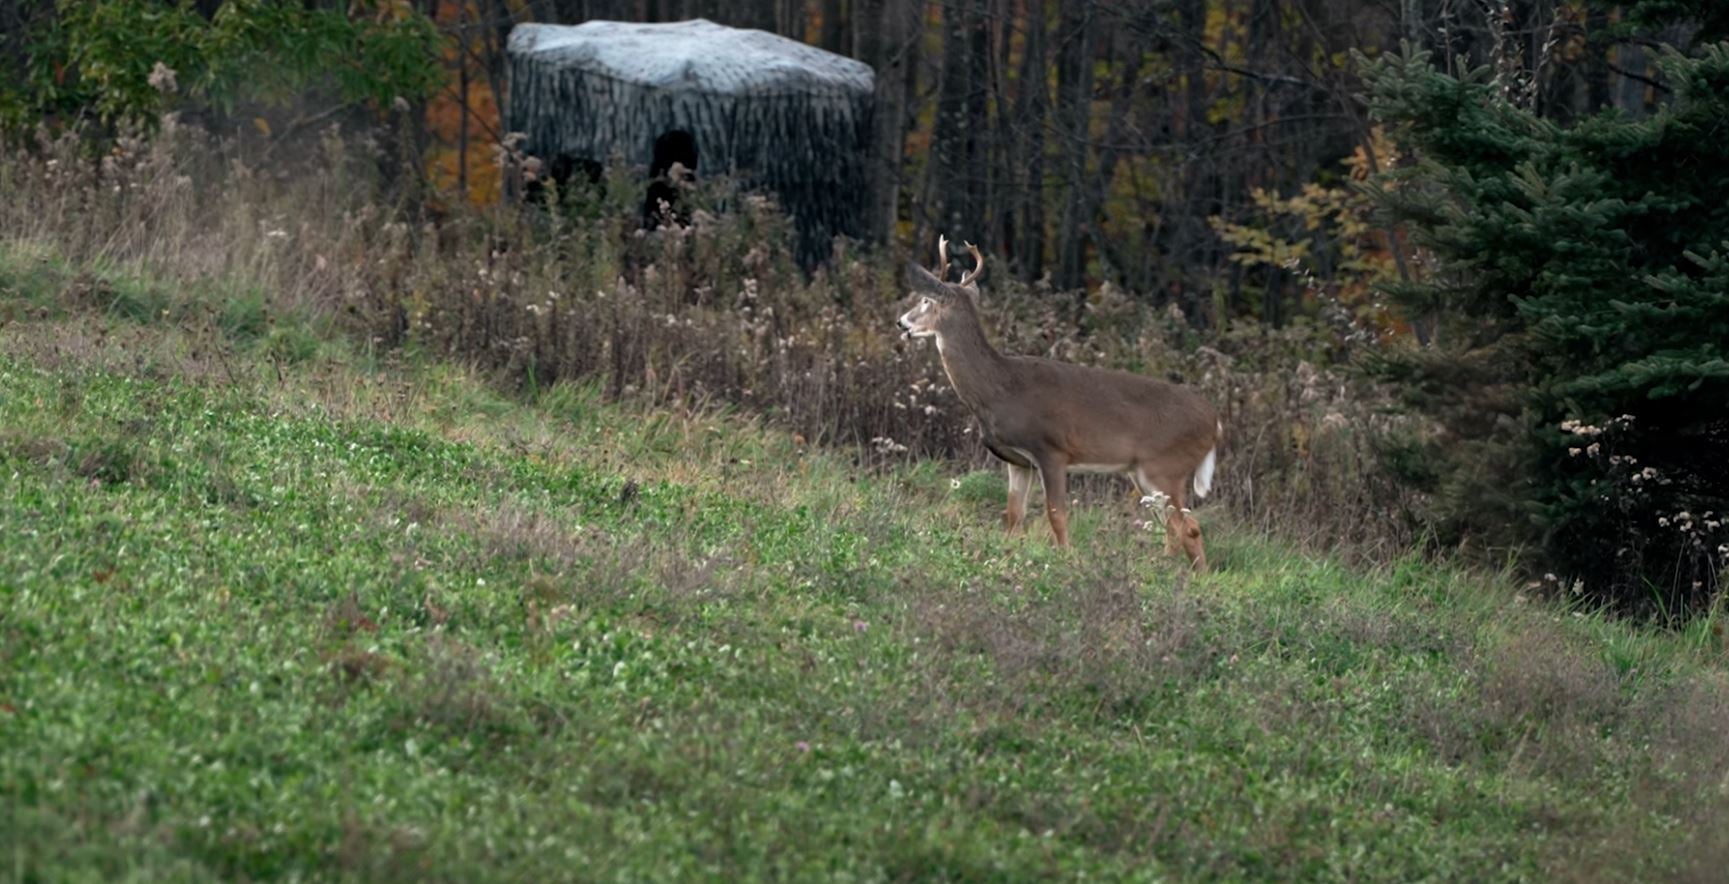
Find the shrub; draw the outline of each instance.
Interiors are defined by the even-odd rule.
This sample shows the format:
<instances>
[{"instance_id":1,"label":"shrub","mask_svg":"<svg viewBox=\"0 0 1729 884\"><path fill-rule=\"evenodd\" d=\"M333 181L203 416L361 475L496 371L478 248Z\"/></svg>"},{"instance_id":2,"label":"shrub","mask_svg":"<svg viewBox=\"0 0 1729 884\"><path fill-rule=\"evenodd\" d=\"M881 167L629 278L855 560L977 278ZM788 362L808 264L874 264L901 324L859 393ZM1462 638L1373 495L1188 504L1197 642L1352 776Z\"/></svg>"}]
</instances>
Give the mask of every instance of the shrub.
<instances>
[{"instance_id":1,"label":"shrub","mask_svg":"<svg viewBox=\"0 0 1729 884\"><path fill-rule=\"evenodd\" d=\"M154 126L162 113L180 106L229 112L241 101L294 104L312 87L324 88L344 102L370 101L375 107L430 93L437 86L439 35L432 19L403 4L360 16L347 9L287 3L229 3L207 15L192 4L170 4L132 0L85 0L75 3L24 0L16 12L20 34L10 35L24 51L12 59L0 54L0 126L18 129L52 115L100 117L103 121Z\"/></svg>"},{"instance_id":2,"label":"shrub","mask_svg":"<svg viewBox=\"0 0 1729 884\"><path fill-rule=\"evenodd\" d=\"M1483 69L1456 79L1434 70L1423 53L1387 57L1367 67L1375 115L1398 126L1421 160L1392 174L1382 202L1412 229L1431 260L1425 280L1392 289L1411 313L1438 321L1437 346L1395 354L1382 366L1402 383L1410 401L1438 417L1448 432L1423 446L1435 498L1435 520L1452 539L1472 538L1490 549L1529 544L1541 549L1540 561L1593 599L1626 610L1677 612L1705 608L1716 597L1729 548L1723 515L1729 512L1729 348L1729 266L1722 253L1729 240L1729 143L1719 130L1729 111L1729 45L1716 45L1691 59L1672 52L1662 62L1675 99L1644 120L1609 112L1562 129L1507 101Z\"/></svg>"}]
</instances>

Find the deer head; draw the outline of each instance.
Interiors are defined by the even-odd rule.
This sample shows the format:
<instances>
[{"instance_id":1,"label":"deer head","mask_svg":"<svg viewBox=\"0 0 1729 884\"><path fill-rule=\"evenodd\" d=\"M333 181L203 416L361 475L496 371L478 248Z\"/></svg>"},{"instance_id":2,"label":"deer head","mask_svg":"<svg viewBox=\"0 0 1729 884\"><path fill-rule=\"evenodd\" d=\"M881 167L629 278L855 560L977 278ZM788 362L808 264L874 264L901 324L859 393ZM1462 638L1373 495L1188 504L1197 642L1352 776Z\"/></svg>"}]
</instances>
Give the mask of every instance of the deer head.
<instances>
[{"instance_id":1,"label":"deer head","mask_svg":"<svg viewBox=\"0 0 1729 884\"><path fill-rule=\"evenodd\" d=\"M898 324L906 338L938 336L955 323L962 322L975 326L978 322L976 311L977 281L984 267L984 260L978 248L970 243L965 244L975 262L972 270L964 273L959 283L946 282L949 267L948 242L944 236L939 241L939 265L934 273L910 261L907 266L907 282L912 294L918 299L912 308L899 318Z\"/></svg>"}]
</instances>

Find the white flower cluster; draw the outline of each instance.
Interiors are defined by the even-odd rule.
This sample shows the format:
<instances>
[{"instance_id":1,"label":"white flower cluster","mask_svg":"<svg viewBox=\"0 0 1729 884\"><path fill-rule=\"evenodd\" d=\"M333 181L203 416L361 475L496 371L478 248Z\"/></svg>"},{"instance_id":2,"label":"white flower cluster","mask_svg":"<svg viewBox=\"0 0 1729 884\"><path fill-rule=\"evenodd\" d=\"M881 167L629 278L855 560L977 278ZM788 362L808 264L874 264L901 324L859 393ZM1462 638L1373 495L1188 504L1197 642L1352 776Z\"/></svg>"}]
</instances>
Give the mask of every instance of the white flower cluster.
<instances>
[{"instance_id":1,"label":"white flower cluster","mask_svg":"<svg viewBox=\"0 0 1729 884\"><path fill-rule=\"evenodd\" d=\"M903 453L909 450L906 445L898 443L890 437L880 436L870 439L873 448L880 454Z\"/></svg>"},{"instance_id":2,"label":"white flower cluster","mask_svg":"<svg viewBox=\"0 0 1729 884\"><path fill-rule=\"evenodd\" d=\"M1661 477L1658 471L1651 467L1646 467L1641 470L1630 477L1631 482L1636 485L1649 481L1655 481L1661 484L1669 484L1670 480L1665 477Z\"/></svg>"},{"instance_id":3,"label":"white flower cluster","mask_svg":"<svg viewBox=\"0 0 1729 884\"><path fill-rule=\"evenodd\" d=\"M1624 414L1605 422L1605 426L1599 426L1588 424L1576 419L1569 419L1564 421L1559 425L1562 430L1571 434L1583 437L1594 437L1602 434L1606 428L1613 429L1624 427L1634 422L1634 415Z\"/></svg>"},{"instance_id":4,"label":"white flower cluster","mask_svg":"<svg viewBox=\"0 0 1729 884\"><path fill-rule=\"evenodd\" d=\"M905 411L911 409L917 410L928 416L934 416L942 410L936 405L929 402L921 402L920 395L940 395L941 389L937 383L920 380L909 385L910 393L908 397L904 402L899 399L894 400L891 404L895 409Z\"/></svg>"},{"instance_id":5,"label":"white flower cluster","mask_svg":"<svg viewBox=\"0 0 1729 884\"><path fill-rule=\"evenodd\" d=\"M1671 517L1659 517L1657 521L1660 527L1667 527L1673 524L1680 532L1690 534L1701 530L1708 531L1715 531L1722 525L1721 521L1715 517L1714 511L1707 511L1702 516L1697 518L1687 511L1677 513Z\"/></svg>"}]
</instances>

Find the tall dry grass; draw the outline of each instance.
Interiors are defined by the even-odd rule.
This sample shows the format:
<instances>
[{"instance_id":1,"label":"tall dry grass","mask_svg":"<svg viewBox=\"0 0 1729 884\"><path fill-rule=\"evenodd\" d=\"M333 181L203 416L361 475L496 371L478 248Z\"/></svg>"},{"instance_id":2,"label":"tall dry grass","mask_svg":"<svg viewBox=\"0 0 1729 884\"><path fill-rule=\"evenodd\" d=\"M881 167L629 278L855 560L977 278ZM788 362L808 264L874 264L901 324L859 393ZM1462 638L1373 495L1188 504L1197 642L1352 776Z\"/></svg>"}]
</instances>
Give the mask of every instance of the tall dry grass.
<instances>
[{"instance_id":1,"label":"tall dry grass","mask_svg":"<svg viewBox=\"0 0 1729 884\"><path fill-rule=\"evenodd\" d=\"M170 120L156 137L121 137L101 149L74 134L0 143L0 242L25 245L74 265L131 269L162 282L228 297L264 297L273 312L309 312L379 348L402 348L480 363L512 383L538 387L569 379L598 383L612 396L744 409L817 443L855 449L863 465L939 456L982 468L989 461L930 349L898 339L893 320L904 299L893 254L840 242L830 265L807 278L792 261L792 228L769 201L709 181L686 195L690 226L641 230L642 183L626 171L551 198L557 208L452 206L433 195L410 203L382 198L375 146L332 130L295 161L253 162L228 145ZM1196 385L1220 408L1227 429L1214 498L1241 524L1375 559L1410 545L1416 528L1415 502L1386 469L1383 440L1417 430L1381 392L1348 369L1354 337L1304 321L1280 330L1248 323L1207 331L1109 286L1085 298L987 274L983 310L1003 350L1126 369ZM1113 484L1080 482L1079 493L1099 497L1127 493ZM533 171L505 153L507 177Z\"/></svg>"}]
</instances>

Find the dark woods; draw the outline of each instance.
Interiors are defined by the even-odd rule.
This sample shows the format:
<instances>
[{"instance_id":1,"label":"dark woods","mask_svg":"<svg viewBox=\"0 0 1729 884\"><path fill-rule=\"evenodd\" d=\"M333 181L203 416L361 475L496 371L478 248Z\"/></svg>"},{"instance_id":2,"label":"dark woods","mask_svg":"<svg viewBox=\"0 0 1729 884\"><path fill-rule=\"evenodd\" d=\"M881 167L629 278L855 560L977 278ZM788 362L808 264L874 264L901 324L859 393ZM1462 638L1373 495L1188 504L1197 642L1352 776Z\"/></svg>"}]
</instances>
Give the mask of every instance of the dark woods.
<instances>
[{"instance_id":1,"label":"dark woods","mask_svg":"<svg viewBox=\"0 0 1729 884\"><path fill-rule=\"evenodd\" d=\"M1174 301L1199 322L1213 321L1215 295L1226 312L1279 325L1305 310L1303 268L1244 264L1217 225L1265 220L1257 192L1289 196L1307 184L1335 182L1347 174L1343 161L1360 155L1372 172L1390 160L1361 99L1363 86L1350 52L1382 53L1406 41L1433 51L1443 70L1455 74L1482 64L1496 69L1519 102L1544 118L1564 123L1612 107L1642 117L1666 96L1652 40L1691 42L1700 30L1680 20L1639 26L1638 8L1546 3L1291 3L1272 0L1081 0L1061 3L1018 0L805 0L497 3L487 16L573 23L595 18L670 20L701 16L726 24L772 30L866 61L878 72L875 202L868 227L873 236L925 243L937 233L981 244L1004 270L1069 292L1107 280L1159 303Z\"/></svg>"}]
</instances>

